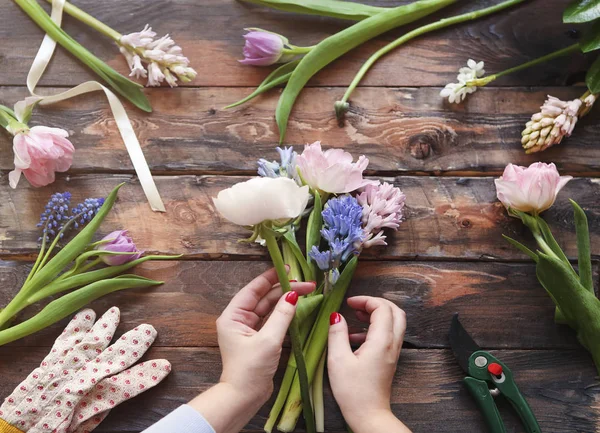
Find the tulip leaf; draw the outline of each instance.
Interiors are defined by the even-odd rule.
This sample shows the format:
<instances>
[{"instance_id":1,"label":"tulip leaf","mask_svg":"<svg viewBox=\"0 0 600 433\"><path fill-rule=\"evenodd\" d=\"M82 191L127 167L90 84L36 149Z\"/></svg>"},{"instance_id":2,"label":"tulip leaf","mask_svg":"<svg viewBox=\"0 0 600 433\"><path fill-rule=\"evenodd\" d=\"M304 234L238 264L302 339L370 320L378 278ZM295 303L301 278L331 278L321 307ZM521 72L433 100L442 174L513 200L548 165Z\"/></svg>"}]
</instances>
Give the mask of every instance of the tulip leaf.
<instances>
[{"instance_id":1,"label":"tulip leaf","mask_svg":"<svg viewBox=\"0 0 600 433\"><path fill-rule=\"evenodd\" d=\"M588 88L591 93L600 93L600 55L599 55L588 70L585 79L586 84Z\"/></svg>"},{"instance_id":2,"label":"tulip leaf","mask_svg":"<svg viewBox=\"0 0 600 433\"><path fill-rule=\"evenodd\" d=\"M257 88L250 94L244 98L223 108L227 109L235 107L245 103L259 95L279 85L287 82L293 71L300 61L300 58L282 65L269 74Z\"/></svg>"},{"instance_id":3,"label":"tulip leaf","mask_svg":"<svg viewBox=\"0 0 600 433\"><path fill-rule=\"evenodd\" d=\"M314 311L320 306L323 300L323 294L305 297L299 299L298 306L296 311L296 315L301 325L307 318L311 316Z\"/></svg>"},{"instance_id":4,"label":"tulip leaf","mask_svg":"<svg viewBox=\"0 0 600 433\"><path fill-rule=\"evenodd\" d=\"M315 277L312 270L302 252L296 240L293 232L288 230L283 237L284 241L291 249L302 270L303 275L305 281L314 281Z\"/></svg>"},{"instance_id":5,"label":"tulip leaf","mask_svg":"<svg viewBox=\"0 0 600 433\"><path fill-rule=\"evenodd\" d=\"M365 19L387 10L388 8L366 5L358 3L336 0L242 0L246 2L289 12L332 17L357 21Z\"/></svg>"},{"instance_id":6,"label":"tulip leaf","mask_svg":"<svg viewBox=\"0 0 600 433\"><path fill-rule=\"evenodd\" d=\"M171 256L149 255L127 263L117 266L111 266L104 268L70 276L66 278L60 277L41 289L33 293L27 300L27 305L30 305L47 297L69 290L87 285L96 281L102 280L114 277L125 271L134 267L144 262L151 260L170 260L178 258L182 256Z\"/></svg>"},{"instance_id":7,"label":"tulip leaf","mask_svg":"<svg viewBox=\"0 0 600 433\"><path fill-rule=\"evenodd\" d=\"M591 259L591 253L588 221L585 212L575 201L571 200L570 201L574 209L575 225L576 229L578 254L578 266L580 282L584 287L592 293L594 293L592 268Z\"/></svg>"},{"instance_id":8,"label":"tulip leaf","mask_svg":"<svg viewBox=\"0 0 600 433\"><path fill-rule=\"evenodd\" d=\"M585 53L593 51L600 49L600 21L592 26L588 33L587 32L582 41L579 44L581 51Z\"/></svg>"},{"instance_id":9,"label":"tulip leaf","mask_svg":"<svg viewBox=\"0 0 600 433\"><path fill-rule=\"evenodd\" d=\"M92 301L98 298L115 291L133 288L140 288L162 284L161 282L133 275L124 275L117 278L97 281L78 290L65 295L51 302L40 312L31 318L19 324L7 329L0 331L0 346L6 344L37 332L74 313Z\"/></svg>"},{"instance_id":10,"label":"tulip leaf","mask_svg":"<svg viewBox=\"0 0 600 433\"><path fill-rule=\"evenodd\" d=\"M527 247L514 239L509 237L505 235L502 235L504 239L517 248L522 252L529 256L530 258L536 262L538 262L538 257L536 253L535 253Z\"/></svg>"},{"instance_id":11,"label":"tulip leaf","mask_svg":"<svg viewBox=\"0 0 600 433\"><path fill-rule=\"evenodd\" d=\"M555 239L548 225L545 220L538 215L535 217L536 221L544 239L553 252L566 264L575 272L567 257Z\"/></svg>"},{"instance_id":12,"label":"tulip leaf","mask_svg":"<svg viewBox=\"0 0 600 433\"><path fill-rule=\"evenodd\" d=\"M563 13L563 23L581 23L595 20L600 17L600 0L576 0L567 6Z\"/></svg>"},{"instance_id":13,"label":"tulip leaf","mask_svg":"<svg viewBox=\"0 0 600 433\"><path fill-rule=\"evenodd\" d=\"M36 24L59 44L91 69L106 82L117 92L143 111L151 112L152 110L150 103L142 91L143 86L130 80L119 73L95 56L71 37L55 23L51 19L41 6L34 0L14 0L23 10Z\"/></svg>"},{"instance_id":14,"label":"tulip leaf","mask_svg":"<svg viewBox=\"0 0 600 433\"><path fill-rule=\"evenodd\" d=\"M387 10L357 23L325 39L314 47L300 62L292 74L278 102L276 113L276 120L280 133L280 144L284 140L290 113L299 94L310 78L327 65L349 51L367 41L394 28L414 21L455 2L457 0L421 0L416 2Z\"/></svg>"}]
</instances>

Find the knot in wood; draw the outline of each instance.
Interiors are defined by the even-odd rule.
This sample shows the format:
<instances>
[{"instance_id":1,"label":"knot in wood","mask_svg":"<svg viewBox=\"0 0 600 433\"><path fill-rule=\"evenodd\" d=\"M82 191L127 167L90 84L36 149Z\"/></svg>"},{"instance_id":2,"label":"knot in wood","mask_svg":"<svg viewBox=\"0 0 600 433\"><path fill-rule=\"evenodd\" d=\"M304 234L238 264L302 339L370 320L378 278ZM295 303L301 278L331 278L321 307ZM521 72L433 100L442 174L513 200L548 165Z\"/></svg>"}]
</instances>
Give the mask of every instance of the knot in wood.
<instances>
[{"instance_id":1,"label":"knot in wood","mask_svg":"<svg viewBox=\"0 0 600 433\"><path fill-rule=\"evenodd\" d=\"M421 135L411 138L409 148L411 156L416 159L423 159L427 158L430 154L431 150L431 144L427 141L429 141L428 137Z\"/></svg>"}]
</instances>

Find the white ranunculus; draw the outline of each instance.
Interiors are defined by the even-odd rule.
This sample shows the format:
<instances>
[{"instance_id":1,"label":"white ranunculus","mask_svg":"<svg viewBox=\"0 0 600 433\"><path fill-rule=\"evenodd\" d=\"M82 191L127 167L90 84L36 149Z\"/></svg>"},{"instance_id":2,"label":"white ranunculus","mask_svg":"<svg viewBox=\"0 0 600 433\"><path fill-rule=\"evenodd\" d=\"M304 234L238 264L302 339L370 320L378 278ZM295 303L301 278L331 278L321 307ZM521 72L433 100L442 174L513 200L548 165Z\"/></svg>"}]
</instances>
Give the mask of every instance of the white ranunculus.
<instances>
[{"instance_id":1,"label":"white ranunculus","mask_svg":"<svg viewBox=\"0 0 600 433\"><path fill-rule=\"evenodd\" d=\"M230 188L220 191L217 197L212 199L216 208L224 218L236 224L246 226L253 226L266 221L273 221L284 222L299 216L306 208L310 195L308 186L299 187L292 179L280 177L276 178L267 178L260 177L236 184Z\"/></svg>"}]
</instances>

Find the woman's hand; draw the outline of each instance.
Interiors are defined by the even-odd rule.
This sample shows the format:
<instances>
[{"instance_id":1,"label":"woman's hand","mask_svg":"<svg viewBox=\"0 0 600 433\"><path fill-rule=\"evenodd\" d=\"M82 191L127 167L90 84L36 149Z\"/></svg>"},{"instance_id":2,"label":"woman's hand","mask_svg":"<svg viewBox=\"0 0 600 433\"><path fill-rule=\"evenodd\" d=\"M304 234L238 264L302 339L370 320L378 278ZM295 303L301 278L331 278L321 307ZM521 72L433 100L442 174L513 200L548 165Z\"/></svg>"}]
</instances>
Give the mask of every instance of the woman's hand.
<instances>
[{"instance_id":1,"label":"woman's hand","mask_svg":"<svg viewBox=\"0 0 600 433\"><path fill-rule=\"evenodd\" d=\"M334 396L347 422L355 433L382 431L397 433L410 431L392 414L390 404L392 383L401 349L406 328L406 317L404 311L385 299L365 296L359 296L347 299L349 306L354 309L359 320L370 323L368 332L349 335L348 327L344 318L338 313L331 314L331 324L329 332L328 373ZM350 342L362 345L354 353L350 346Z\"/></svg>"},{"instance_id":2,"label":"woman's hand","mask_svg":"<svg viewBox=\"0 0 600 433\"><path fill-rule=\"evenodd\" d=\"M270 269L252 281L237 293L217 320L217 332L223 367L220 383L195 399L189 404L201 413L218 433L237 432L243 427L269 398L273 390L273 378L278 366L282 350L282 345L289 326L295 313L298 296L312 292L315 288L315 282L302 283L290 282L292 290L283 296L275 269Z\"/></svg>"}]
</instances>

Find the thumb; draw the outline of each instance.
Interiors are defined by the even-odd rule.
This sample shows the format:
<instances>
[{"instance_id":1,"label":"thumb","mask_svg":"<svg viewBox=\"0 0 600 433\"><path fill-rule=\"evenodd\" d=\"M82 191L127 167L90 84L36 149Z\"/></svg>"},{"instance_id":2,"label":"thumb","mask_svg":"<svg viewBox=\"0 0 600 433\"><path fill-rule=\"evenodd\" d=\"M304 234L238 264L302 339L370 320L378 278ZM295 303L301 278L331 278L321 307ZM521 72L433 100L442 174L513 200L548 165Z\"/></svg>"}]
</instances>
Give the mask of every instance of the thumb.
<instances>
[{"instance_id":1,"label":"thumb","mask_svg":"<svg viewBox=\"0 0 600 433\"><path fill-rule=\"evenodd\" d=\"M334 358L345 357L349 355L353 355L349 340L348 324L340 313L335 312L330 315L330 323L328 341L328 347L329 359Z\"/></svg>"},{"instance_id":2,"label":"thumb","mask_svg":"<svg viewBox=\"0 0 600 433\"><path fill-rule=\"evenodd\" d=\"M279 300L270 316L259 332L259 334L272 340L282 345L288 329L294 317L296 310L296 305L298 301L298 293L294 291L290 291L283 295Z\"/></svg>"}]
</instances>

